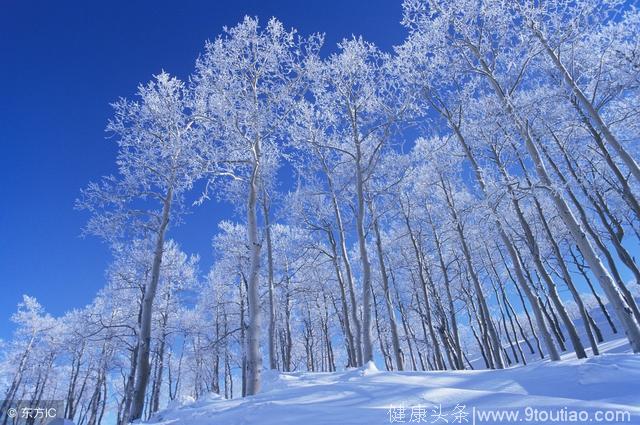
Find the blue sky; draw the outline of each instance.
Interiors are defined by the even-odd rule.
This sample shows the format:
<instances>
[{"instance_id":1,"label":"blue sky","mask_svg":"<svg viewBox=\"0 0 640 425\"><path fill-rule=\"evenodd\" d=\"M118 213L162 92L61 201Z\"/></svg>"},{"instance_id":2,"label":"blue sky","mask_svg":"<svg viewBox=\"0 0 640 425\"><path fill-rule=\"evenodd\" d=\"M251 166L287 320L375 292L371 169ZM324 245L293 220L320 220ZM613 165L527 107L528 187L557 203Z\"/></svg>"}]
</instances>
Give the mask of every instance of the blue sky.
<instances>
[{"instance_id":1,"label":"blue sky","mask_svg":"<svg viewBox=\"0 0 640 425\"><path fill-rule=\"evenodd\" d=\"M263 21L275 15L288 27L295 27L303 34L326 32L326 53L342 38L360 34L385 50L400 42L404 34L401 25L401 1L368 0L365 8L360 0L297 0L173 1L52 1L2 0L0 19L0 222L0 338L7 339L14 328L8 321L23 293L36 296L50 313L57 315L90 302L96 292L104 283L104 270L109 260L107 247L96 238L80 238L79 234L87 216L73 209L74 200L89 181L114 171L115 143L105 139L104 127L112 112L109 103L121 96L133 96L137 85L163 69L184 78L188 76L205 40L215 38L224 25L233 26L245 15L259 16ZM181 227L171 232L187 252L200 252L205 268L211 263L210 242L218 220L232 214L223 207L209 203L195 210Z\"/></svg>"}]
</instances>

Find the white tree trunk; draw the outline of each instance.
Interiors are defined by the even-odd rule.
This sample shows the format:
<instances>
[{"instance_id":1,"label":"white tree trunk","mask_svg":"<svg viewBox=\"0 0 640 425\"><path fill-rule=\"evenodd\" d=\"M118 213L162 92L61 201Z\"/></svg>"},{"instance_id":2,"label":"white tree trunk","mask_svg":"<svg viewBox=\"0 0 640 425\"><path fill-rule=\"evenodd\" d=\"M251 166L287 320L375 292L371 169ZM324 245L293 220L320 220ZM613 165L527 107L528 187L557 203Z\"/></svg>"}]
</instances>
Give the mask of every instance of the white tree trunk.
<instances>
[{"instance_id":1,"label":"white tree trunk","mask_svg":"<svg viewBox=\"0 0 640 425\"><path fill-rule=\"evenodd\" d=\"M412 229L408 212L403 212L405 221L415 256L418 269L418 276L420 279L420 284L423 297L425 304L425 320L422 314L418 297L416 297L421 318L421 324L425 333L425 341L428 339L426 334L425 323L426 318L426 324L433 346L434 353L436 360L436 364L439 370L444 370L444 365L442 361L442 356L438 339L437 339L435 330L433 326L429 296L429 291L426 284L432 284L429 272L425 278L427 267L423 261L423 255L417 241ZM421 361L422 361L421 353L418 351Z\"/></svg>"},{"instance_id":2,"label":"white tree trunk","mask_svg":"<svg viewBox=\"0 0 640 425\"><path fill-rule=\"evenodd\" d=\"M321 158L323 168L327 181L331 195L332 205L338 229L340 251L345 269L351 305L350 312L355 334L355 346L356 362L358 366L363 365L362 356L362 328L360 319L358 315L357 301L355 297L354 279L350 261L346 245L346 239L344 225L333 183L328 166L325 160Z\"/></svg>"},{"instance_id":3,"label":"white tree trunk","mask_svg":"<svg viewBox=\"0 0 640 425\"><path fill-rule=\"evenodd\" d=\"M259 237L257 219L257 203L260 150L259 142L255 142L254 151L253 168L249 185L249 190L247 204L247 231L250 253L250 267L248 281L247 293L249 316L246 343L247 369L247 395L254 395L259 392L261 384L262 359L260 350L261 312L259 294L259 282L261 243Z\"/></svg>"},{"instance_id":4,"label":"white tree trunk","mask_svg":"<svg viewBox=\"0 0 640 425\"><path fill-rule=\"evenodd\" d=\"M397 322L389 288L388 276L384 260L384 254L378 221L373 210L373 206L371 204L371 214L373 218L373 225L375 233L377 253L382 281L385 302L387 313L389 317L392 343L397 369L400 371L404 370L404 360L400 346Z\"/></svg>"},{"instance_id":5,"label":"white tree trunk","mask_svg":"<svg viewBox=\"0 0 640 425\"><path fill-rule=\"evenodd\" d=\"M162 213L160 226L157 235L150 282L145 289L142 305L140 324L140 330L138 338L138 346L136 376L132 402L129 414L129 420L133 421L141 418L144 409L145 395L150 372L150 366L149 361L151 338L151 323L153 308L153 303L157 290L159 279L164 247L164 239L169 220L171 205L173 197L173 189L169 188L165 198Z\"/></svg>"},{"instance_id":6,"label":"white tree trunk","mask_svg":"<svg viewBox=\"0 0 640 425\"><path fill-rule=\"evenodd\" d=\"M362 172L360 144L356 141L357 152L356 155L356 182L357 206L356 223L360 255L362 266L362 289L363 293L362 304L363 311L362 332L362 364L367 362L373 360L373 347L371 331L371 267L366 244L366 239L364 226L365 212L364 187L364 177Z\"/></svg>"},{"instance_id":7,"label":"white tree trunk","mask_svg":"<svg viewBox=\"0 0 640 425\"><path fill-rule=\"evenodd\" d=\"M460 340L455 308L451 288L451 281L447 266L445 263L440 238L432 219L431 212L428 210L427 212L433 235L441 271L442 271L447 297L451 327L451 332L453 336L453 341L456 360L456 368L460 370L465 369L463 355Z\"/></svg>"},{"instance_id":8,"label":"white tree trunk","mask_svg":"<svg viewBox=\"0 0 640 425\"><path fill-rule=\"evenodd\" d=\"M347 367L355 367L357 364L357 357L355 344L350 321L351 321L348 309L347 299L344 280L338 261L338 256L335 238L333 235L333 231L329 226L327 233L332 251L332 262L336 273L336 277L339 285L341 306L344 324L344 329L347 346L347 352L348 362Z\"/></svg>"},{"instance_id":9,"label":"white tree trunk","mask_svg":"<svg viewBox=\"0 0 640 425\"><path fill-rule=\"evenodd\" d=\"M263 192L263 213L265 224L265 236L267 244L268 275L269 295L269 327L268 331L269 343L269 359L270 369L274 370L278 369L276 354L276 337L275 333L276 325L275 299L274 288L273 248L272 244L270 222L268 201L266 192Z\"/></svg>"}]
</instances>

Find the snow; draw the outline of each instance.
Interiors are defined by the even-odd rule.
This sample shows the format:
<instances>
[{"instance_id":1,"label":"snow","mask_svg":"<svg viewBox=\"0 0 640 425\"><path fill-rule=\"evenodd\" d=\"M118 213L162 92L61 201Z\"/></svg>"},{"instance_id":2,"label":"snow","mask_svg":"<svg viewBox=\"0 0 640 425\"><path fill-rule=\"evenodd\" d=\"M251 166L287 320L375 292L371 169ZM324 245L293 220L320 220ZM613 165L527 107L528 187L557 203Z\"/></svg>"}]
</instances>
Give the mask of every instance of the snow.
<instances>
[{"instance_id":1,"label":"snow","mask_svg":"<svg viewBox=\"0 0 640 425\"><path fill-rule=\"evenodd\" d=\"M627 412L632 416L623 423L640 424L640 355L616 352L625 344L620 341L612 341L607 344L610 352L597 357L579 360L569 357L560 362L541 361L527 365L500 370L443 371L435 372L395 372L379 371L372 361L362 368L333 373L279 373L265 370L263 388L260 394L250 397L227 400L214 395L203 400L162 411L155 415L150 423L157 425L206 425L213 424L236 425L281 425L286 424L317 425L384 424L391 423L390 414L396 414L396 423L409 423L418 406L426 407L427 414L423 423L433 423L435 412L439 407L448 423L472 423L472 415L480 411L507 409L520 411L523 416L527 407L544 412L587 412L591 422L598 411ZM452 414L457 405L468 413L467 422ZM476 424L508 423L495 420L480 420L478 416ZM549 423L541 420L530 420L525 423ZM401 416L400 406L406 407ZM445 423L442 418L435 423Z\"/></svg>"}]
</instances>

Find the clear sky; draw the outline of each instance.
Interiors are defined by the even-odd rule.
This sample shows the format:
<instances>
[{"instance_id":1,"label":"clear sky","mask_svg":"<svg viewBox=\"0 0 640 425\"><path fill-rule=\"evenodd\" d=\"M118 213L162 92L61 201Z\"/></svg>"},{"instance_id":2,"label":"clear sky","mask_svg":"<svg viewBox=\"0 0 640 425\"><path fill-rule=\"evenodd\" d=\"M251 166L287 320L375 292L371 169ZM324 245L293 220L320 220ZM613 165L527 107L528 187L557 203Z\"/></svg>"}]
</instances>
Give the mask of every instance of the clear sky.
<instances>
[{"instance_id":1,"label":"clear sky","mask_svg":"<svg viewBox=\"0 0 640 425\"><path fill-rule=\"evenodd\" d=\"M330 52L338 41L353 34L360 35L387 50L403 38L400 0L277 0L142 1L128 0L93 1L67 0L62 1L0 0L0 338L8 339L14 327L8 321L23 293L36 296L50 313L57 315L90 302L96 292L104 283L104 270L109 260L107 247L96 238L79 238L87 214L72 209L79 190L90 181L114 172L115 143L106 139L104 129L111 112L110 103L121 96L133 96L137 85L162 70L187 78L206 39L214 39L224 26L234 26L245 15L258 16L263 21L275 15L288 27L295 27L303 34L326 32L326 52ZM219 206L206 204L186 218L186 223L171 233L188 253L200 252L205 269L211 262L210 242L218 220L232 213Z\"/></svg>"}]
</instances>

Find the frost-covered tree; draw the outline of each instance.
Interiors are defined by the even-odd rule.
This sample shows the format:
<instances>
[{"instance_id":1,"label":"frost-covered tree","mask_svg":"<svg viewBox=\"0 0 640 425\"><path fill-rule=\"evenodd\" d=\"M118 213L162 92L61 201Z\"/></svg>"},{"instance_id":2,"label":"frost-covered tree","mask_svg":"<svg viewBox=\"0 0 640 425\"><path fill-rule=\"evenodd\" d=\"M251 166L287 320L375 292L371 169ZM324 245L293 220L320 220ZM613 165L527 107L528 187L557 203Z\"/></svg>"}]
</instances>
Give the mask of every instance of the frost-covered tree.
<instances>
[{"instance_id":1,"label":"frost-covered tree","mask_svg":"<svg viewBox=\"0 0 640 425\"><path fill-rule=\"evenodd\" d=\"M326 160L335 154L353 172L346 178L353 178L353 189L355 212L355 228L362 271L362 326L356 313L352 319L356 326L357 362L362 364L372 360L371 313L371 263L366 241L366 228L367 204L366 197L368 180L374 175L380 157L387 148L391 135L397 131L403 117L413 105L411 93L397 83L392 57L360 38L342 41L339 45L339 52L331 56L325 61L316 60L309 63L310 92L313 103L302 107L297 123L301 129L296 135L305 148L313 151L312 160L320 159L323 163L323 170L334 197L336 189ZM336 218L340 209L336 208Z\"/></svg>"},{"instance_id":2,"label":"frost-covered tree","mask_svg":"<svg viewBox=\"0 0 640 425\"><path fill-rule=\"evenodd\" d=\"M24 381L33 378L31 374L34 368L38 368L43 366L48 368L47 375L42 378L46 380L54 358L47 359L48 356L42 356L48 349L48 342L58 326L56 319L46 313L41 305L35 298L24 295L22 301L18 306L18 311L12 315L12 320L17 327L13 341L5 353L4 362L13 365L10 369L12 373L8 380L9 384L3 398L2 413L18 399L26 399L28 393L24 393ZM32 400L39 398L38 393L31 393ZM41 379L42 375L38 372L37 379ZM40 386L45 387L45 383L41 381Z\"/></svg>"},{"instance_id":3,"label":"frost-covered tree","mask_svg":"<svg viewBox=\"0 0 640 425\"><path fill-rule=\"evenodd\" d=\"M129 418L133 420L141 418L149 375L149 362L153 306L159 281L165 237L171 218L178 220L184 194L190 189L201 170L197 133L193 131L193 120L189 113L187 92L182 81L161 72L149 84L139 86L137 102L122 99L114 104L115 114L106 129L115 137L119 147L117 163L119 174L103 178L100 183L92 183L83 191L77 207L91 211L92 216L86 228L87 232L99 235L111 241L130 235L143 235L153 239L153 261L149 279L144 288L144 297L141 312L137 366L134 395Z\"/></svg>"},{"instance_id":4,"label":"frost-covered tree","mask_svg":"<svg viewBox=\"0 0 640 425\"><path fill-rule=\"evenodd\" d=\"M260 352L261 310L259 295L262 241L259 234L258 203L261 188L265 186L261 179L271 174L269 168L276 168L282 152L282 142L288 122L297 100L303 94L305 83L303 64L305 57L315 54L319 45L318 37L303 39L293 30L286 30L278 20L272 18L263 29L259 25L258 20L246 17L238 26L225 30L225 35L206 45L205 52L197 62L194 79L196 115L201 116L206 135L205 140L212 179L229 178L225 191L235 203L242 206L246 213L247 240L250 248L250 261L247 290L249 314L247 342L248 395L259 392L262 357Z\"/></svg>"}]
</instances>

